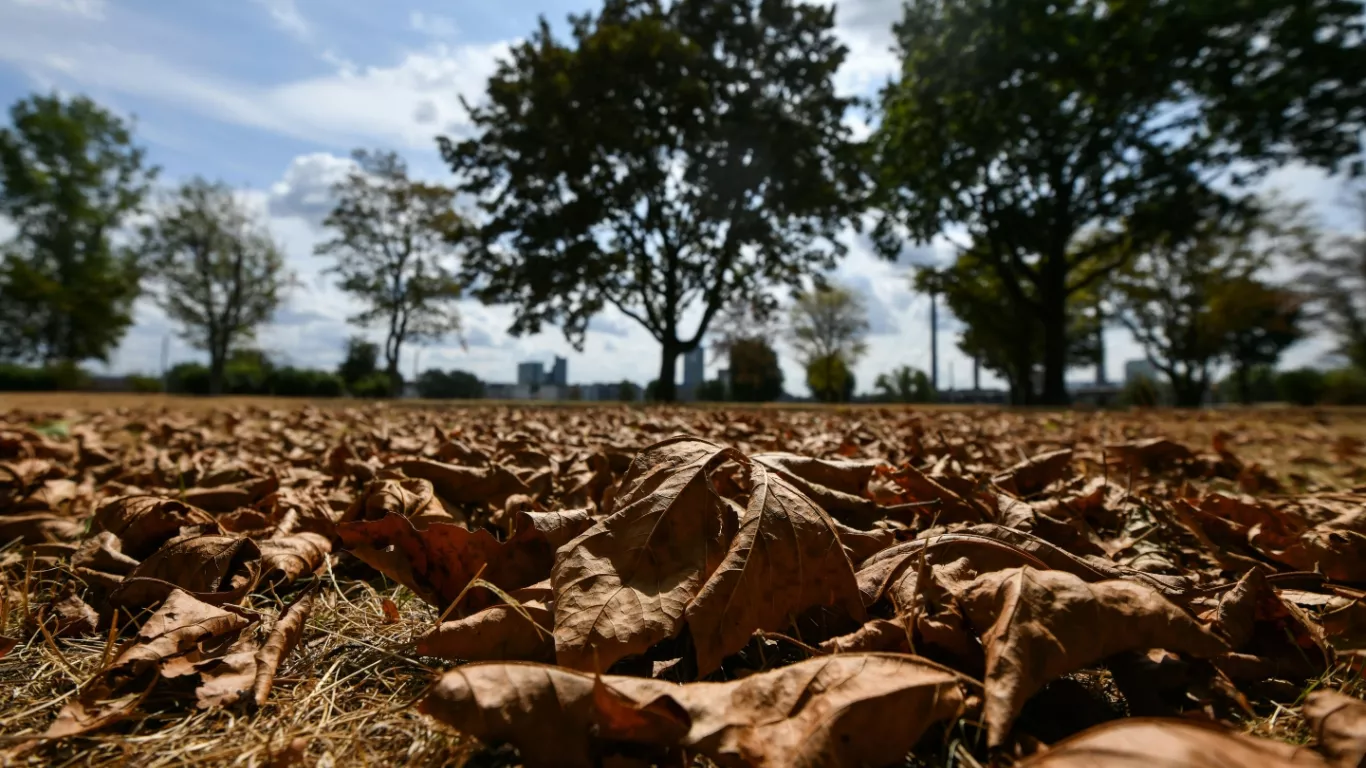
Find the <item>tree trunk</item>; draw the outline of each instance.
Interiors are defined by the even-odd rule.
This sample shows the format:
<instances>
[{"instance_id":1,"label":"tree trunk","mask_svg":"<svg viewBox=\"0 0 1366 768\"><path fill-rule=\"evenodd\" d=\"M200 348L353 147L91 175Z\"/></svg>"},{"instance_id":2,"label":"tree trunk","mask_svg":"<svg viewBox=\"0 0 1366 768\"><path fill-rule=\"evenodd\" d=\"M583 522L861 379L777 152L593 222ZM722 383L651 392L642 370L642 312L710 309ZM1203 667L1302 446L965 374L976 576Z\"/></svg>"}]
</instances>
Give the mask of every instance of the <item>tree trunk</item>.
<instances>
[{"instance_id":1,"label":"tree trunk","mask_svg":"<svg viewBox=\"0 0 1366 768\"><path fill-rule=\"evenodd\" d=\"M1055 257L1046 258L1043 266L1040 321L1042 325L1044 346L1043 361L1044 372L1043 385L1040 401L1042 405L1063 406L1070 404L1066 386L1067 352L1066 273L1063 268L1065 253Z\"/></svg>"},{"instance_id":2,"label":"tree trunk","mask_svg":"<svg viewBox=\"0 0 1366 768\"><path fill-rule=\"evenodd\" d=\"M225 350L212 349L210 353L209 384L209 395L218 396L222 394L224 381L226 356Z\"/></svg>"},{"instance_id":3,"label":"tree trunk","mask_svg":"<svg viewBox=\"0 0 1366 768\"><path fill-rule=\"evenodd\" d=\"M1238 365L1234 370L1238 398L1240 403L1245 406L1251 405L1253 400L1251 388L1250 370L1249 366L1243 365Z\"/></svg>"},{"instance_id":4,"label":"tree trunk","mask_svg":"<svg viewBox=\"0 0 1366 768\"><path fill-rule=\"evenodd\" d=\"M1176 406L1180 408L1199 408L1202 404L1205 388L1202 382L1189 375L1172 377L1173 394Z\"/></svg>"},{"instance_id":5,"label":"tree trunk","mask_svg":"<svg viewBox=\"0 0 1366 768\"><path fill-rule=\"evenodd\" d=\"M675 382L676 365L680 352L679 344L675 341L664 341L661 347L661 365L660 372L656 385L655 398L658 402L671 403L676 401L677 394Z\"/></svg>"}]
</instances>

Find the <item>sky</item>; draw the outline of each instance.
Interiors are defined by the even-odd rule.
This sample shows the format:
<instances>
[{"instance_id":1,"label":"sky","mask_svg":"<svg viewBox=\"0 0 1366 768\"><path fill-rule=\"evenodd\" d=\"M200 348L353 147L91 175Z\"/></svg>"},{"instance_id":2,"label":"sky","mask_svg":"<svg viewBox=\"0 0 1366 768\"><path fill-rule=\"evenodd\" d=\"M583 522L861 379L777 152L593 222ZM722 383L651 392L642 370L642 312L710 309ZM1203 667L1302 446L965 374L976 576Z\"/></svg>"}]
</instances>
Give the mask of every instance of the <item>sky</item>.
<instances>
[{"instance_id":1,"label":"sky","mask_svg":"<svg viewBox=\"0 0 1366 768\"><path fill-rule=\"evenodd\" d=\"M341 360L345 338L358 333L381 339L345 322L357 306L322 274L327 260L313 255L313 247L327 236L320 223L331 205L330 186L346 174L354 147L400 151L415 176L450 183L455 181L437 153L435 136L466 133L468 124L460 98L478 102L498 59L543 16L562 29L566 16L594 9L594 0L447 0L0 0L0 101L7 105L37 90L87 95L119 114L134 117L136 137L162 171L158 182L167 189L195 174L232 184L266 221L300 281L256 343L283 364L331 369ZM644 329L613 310L593 319L582 353L573 349L556 328L518 339L507 335L512 309L462 302L466 339L405 349L401 369L460 368L491 382L514 381L517 362L567 356L571 383L632 380L642 384L658 376L659 347ZM928 299L910 290L910 264L879 260L867 239L850 231L843 237L850 250L832 277L863 294L870 311L869 352L855 368L860 391L869 391L877 375L900 365L929 368ZM893 0L846 0L837 3L837 32L851 51L836 83L844 93L867 96L875 93L897 68L889 32L901 5ZM204 358L175 336L177 328L145 297L136 306L136 323L104 369L108 373L159 373L163 341L169 337L170 363ZM1341 222L1339 183L1311 169L1289 167L1266 181L1288 198L1307 200L1324 219ZM955 324L940 316L940 387L971 385L971 362L955 349ZM1116 329L1107 333L1109 377L1121 379L1124 362L1142 355L1126 332ZM1288 353L1287 365L1318 363L1325 353L1327 341L1314 338ZM807 394L801 371L790 349L779 349L789 392ZM917 259L949 258L950 247L916 249ZM709 376L725 364L709 360ZM983 385L1000 384L984 373Z\"/></svg>"}]
</instances>

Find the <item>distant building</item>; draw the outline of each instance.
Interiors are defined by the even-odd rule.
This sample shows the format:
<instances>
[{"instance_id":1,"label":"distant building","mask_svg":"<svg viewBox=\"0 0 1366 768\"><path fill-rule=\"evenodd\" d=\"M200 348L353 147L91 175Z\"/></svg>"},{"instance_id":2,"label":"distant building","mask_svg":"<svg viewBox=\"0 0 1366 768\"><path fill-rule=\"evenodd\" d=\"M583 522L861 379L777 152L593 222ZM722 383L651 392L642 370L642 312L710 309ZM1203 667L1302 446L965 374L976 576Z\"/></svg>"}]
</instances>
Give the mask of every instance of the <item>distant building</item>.
<instances>
[{"instance_id":1,"label":"distant building","mask_svg":"<svg viewBox=\"0 0 1366 768\"><path fill-rule=\"evenodd\" d=\"M1124 367L1125 385L1130 384L1140 379L1147 379L1151 381L1157 381L1159 377L1159 373L1156 367L1148 359L1134 359L1126 362Z\"/></svg>"},{"instance_id":2,"label":"distant building","mask_svg":"<svg viewBox=\"0 0 1366 768\"><path fill-rule=\"evenodd\" d=\"M683 355L683 379L679 394L682 400L696 400L696 393L705 380L705 362L704 349L700 346L695 349Z\"/></svg>"},{"instance_id":3,"label":"distant building","mask_svg":"<svg viewBox=\"0 0 1366 768\"><path fill-rule=\"evenodd\" d=\"M515 399L515 395L516 385L509 383L485 383L484 390L484 398L492 400L506 400Z\"/></svg>"},{"instance_id":4,"label":"distant building","mask_svg":"<svg viewBox=\"0 0 1366 768\"><path fill-rule=\"evenodd\" d=\"M531 389L538 387L544 382L545 372L544 365L540 362L523 362L518 365L517 370L517 384Z\"/></svg>"},{"instance_id":5,"label":"distant building","mask_svg":"<svg viewBox=\"0 0 1366 768\"><path fill-rule=\"evenodd\" d=\"M567 359L556 355L550 374L549 379L546 383L563 388L568 386L567 375Z\"/></svg>"}]
</instances>

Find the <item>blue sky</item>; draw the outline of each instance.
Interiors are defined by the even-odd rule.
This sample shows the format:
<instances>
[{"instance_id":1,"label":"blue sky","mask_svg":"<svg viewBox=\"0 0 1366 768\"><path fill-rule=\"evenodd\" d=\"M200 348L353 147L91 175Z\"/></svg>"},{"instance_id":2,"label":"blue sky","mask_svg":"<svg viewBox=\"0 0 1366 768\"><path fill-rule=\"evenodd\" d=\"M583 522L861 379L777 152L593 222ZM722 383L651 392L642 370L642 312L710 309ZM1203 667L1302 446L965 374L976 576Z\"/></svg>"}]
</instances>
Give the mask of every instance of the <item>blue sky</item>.
<instances>
[{"instance_id":1,"label":"blue sky","mask_svg":"<svg viewBox=\"0 0 1366 768\"><path fill-rule=\"evenodd\" d=\"M435 149L434 136L461 133L466 125L459 97L475 100L508 44L533 29L540 14L561 26L567 15L592 9L593 0L447 0L0 0L0 102L8 104L37 89L87 94L119 113L136 116L137 134L169 185L196 173L233 184L264 216L302 282L272 323L259 334L259 345L295 365L333 367L340 358L352 304L320 274L324 263L311 249L324 235L318 224L329 205L329 185L346 172L351 148L398 149L420 177L450 180ZM460 367L491 381L513 380L516 362L568 355L571 382L649 380L658 374L658 350L650 336L622 315L604 314L592 324L584 352L574 352L556 330L525 338L508 338L509 309L465 303L468 349L452 342L404 352L403 368ZM867 389L877 374L903 363L928 368L927 302L909 291L907 267L878 260L863 241L850 234L851 253L835 276L865 294L873 316L869 355L856 367L861 389ZM890 26L901 4L892 0L847 0L838 4L839 33L852 51L838 81L845 92L870 95L890 74L896 62L890 51ZM115 372L158 371L162 339L176 330L149 300L137 306L137 323L108 366ZM1268 181L1290 197L1310 199L1322 215L1339 220L1336 184L1310 169L1290 168ZM941 383L970 384L971 363L956 352L951 333L941 335ZM1139 355L1126 333L1111 332L1110 373L1119 376L1125 360ZM799 366L781 349L789 392L804 393ZM1324 344L1317 340L1295 349L1289 363L1311 362L1323 354ZM171 362L201 357L173 337Z\"/></svg>"}]
</instances>

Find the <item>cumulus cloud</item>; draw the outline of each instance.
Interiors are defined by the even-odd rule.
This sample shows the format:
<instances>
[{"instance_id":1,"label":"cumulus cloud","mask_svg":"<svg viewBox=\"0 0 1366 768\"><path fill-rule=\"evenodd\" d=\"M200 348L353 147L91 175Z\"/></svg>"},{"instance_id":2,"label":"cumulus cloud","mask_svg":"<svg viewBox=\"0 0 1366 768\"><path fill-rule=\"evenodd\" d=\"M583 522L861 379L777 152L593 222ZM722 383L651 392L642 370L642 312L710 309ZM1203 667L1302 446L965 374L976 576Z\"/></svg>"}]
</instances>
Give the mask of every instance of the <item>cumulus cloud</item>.
<instances>
[{"instance_id":1,"label":"cumulus cloud","mask_svg":"<svg viewBox=\"0 0 1366 768\"><path fill-rule=\"evenodd\" d=\"M296 217L317 225L332 211L336 201L333 189L336 184L344 180L356 166L353 160L328 153L320 152L294 157L281 180L271 186L268 201L270 215L278 217Z\"/></svg>"},{"instance_id":2,"label":"cumulus cloud","mask_svg":"<svg viewBox=\"0 0 1366 768\"><path fill-rule=\"evenodd\" d=\"M625 322L617 320L599 313L590 319L587 327L588 331L606 334L611 336L624 337L628 335L629 329Z\"/></svg>"}]
</instances>

